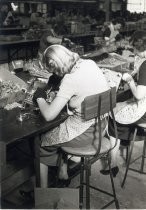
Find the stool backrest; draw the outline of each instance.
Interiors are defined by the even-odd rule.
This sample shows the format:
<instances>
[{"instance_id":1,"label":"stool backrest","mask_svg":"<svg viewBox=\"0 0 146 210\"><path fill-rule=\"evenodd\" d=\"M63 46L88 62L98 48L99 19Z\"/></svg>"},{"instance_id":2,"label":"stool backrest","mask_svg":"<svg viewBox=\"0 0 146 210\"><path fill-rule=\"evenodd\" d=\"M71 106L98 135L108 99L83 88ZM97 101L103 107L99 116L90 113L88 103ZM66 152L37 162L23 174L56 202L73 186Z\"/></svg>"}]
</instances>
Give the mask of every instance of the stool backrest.
<instances>
[{"instance_id":1,"label":"stool backrest","mask_svg":"<svg viewBox=\"0 0 146 210\"><path fill-rule=\"evenodd\" d=\"M95 117L95 124L94 139L93 143L95 143L95 141L97 141L95 145L96 145L97 153L99 153L101 148L101 142L103 137L102 130L102 120L110 115L109 114L110 112L114 122L115 133L116 139L117 137L117 131L114 114L113 109L116 105L116 87L114 87L112 88L99 94L92 95L85 98L82 104L82 108L83 118L86 120L94 119ZM97 137L98 134L98 138ZM98 139L98 142L97 140Z\"/></svg>"},{"instance_id":2,"label":"stool backrest","mask_svg":"<svg viewBox=\"0 0 146 210\"><path fill-rule=\"evenodd\" d=\"M91 95L92 96L87 96L84 100L82 106L83 116L85 120L89 120L106 114L107 113L109 113L116 105L116 89L115 87L99 94Z\"/></svg>"}]
</instances>

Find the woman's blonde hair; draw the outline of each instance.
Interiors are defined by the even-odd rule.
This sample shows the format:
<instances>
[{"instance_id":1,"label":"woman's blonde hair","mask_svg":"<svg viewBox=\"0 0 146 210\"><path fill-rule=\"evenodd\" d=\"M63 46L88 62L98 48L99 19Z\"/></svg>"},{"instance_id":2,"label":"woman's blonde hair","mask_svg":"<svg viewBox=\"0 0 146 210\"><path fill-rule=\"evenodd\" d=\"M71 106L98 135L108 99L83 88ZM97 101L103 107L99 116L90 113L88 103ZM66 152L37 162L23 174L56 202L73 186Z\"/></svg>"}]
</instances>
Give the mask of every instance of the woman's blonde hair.
<instances>
[{"instance_id":1,"label":"woman's blonde hair","mask_svg":"<svg viewBox=\"0 0 146 210\"><path fill-rule=\"evenodd\" d=\"M79 55L78 54L73 52L69 50L63 46L61 45L59 45L55 44L57 45L52 45L47 48L44 52L43 57L43 62L48 70L48 72L50 67L50 71L53 66L53 73L57 73L56 72L60 74L70 73L71 70L76 63L79 59Z\"/></svg>"}]
</instances>

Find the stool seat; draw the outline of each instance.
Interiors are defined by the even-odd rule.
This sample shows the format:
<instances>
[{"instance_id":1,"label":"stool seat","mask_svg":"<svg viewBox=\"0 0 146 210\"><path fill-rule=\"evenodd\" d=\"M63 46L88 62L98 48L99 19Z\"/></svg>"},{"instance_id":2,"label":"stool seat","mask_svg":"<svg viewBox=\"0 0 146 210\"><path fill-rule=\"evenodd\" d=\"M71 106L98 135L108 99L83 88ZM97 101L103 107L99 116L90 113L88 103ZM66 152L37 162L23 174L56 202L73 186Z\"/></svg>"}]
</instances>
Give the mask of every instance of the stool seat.
<instances>
[{"instance_id":1,"label":"stool seat","mask_svg":"<svg viewBox=\"0 0 146 210\"><path fill-rule=\"evenodd\" d=\"M84 141L80 142L76 143L72 142L67 144L69 145L62 147L61 147L63 151L72 155L79 156L94 156L97 152L97 150L95 146L91 144L91 143L87 145L88 144L84 145ZM104 153L108 152L110 148L110 143L108 139L104 137L101 144L101 148L100 152L101 154Z\"/></svg>"},{"instance_id":2,"label":"stool seat","mask_svg":"<svg viewBox=\"0 0 146 210\"><path fill-rule=\"evenodd\" d=\"M146 123L139 123L141 124L137 124L137 126L142 128L145 129L146 129Z\"/></svg>"}]
</instances>

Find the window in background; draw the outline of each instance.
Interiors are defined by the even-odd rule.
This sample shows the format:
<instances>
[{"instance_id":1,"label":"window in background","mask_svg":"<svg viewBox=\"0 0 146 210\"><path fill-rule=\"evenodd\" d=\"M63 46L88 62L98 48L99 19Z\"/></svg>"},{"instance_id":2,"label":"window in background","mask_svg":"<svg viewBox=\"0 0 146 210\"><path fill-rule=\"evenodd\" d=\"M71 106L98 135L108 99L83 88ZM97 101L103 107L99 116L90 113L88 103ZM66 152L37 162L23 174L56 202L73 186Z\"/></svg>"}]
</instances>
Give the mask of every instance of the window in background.
<instances>
[{"instance_id":1,"label":"window in background","mask_svg":"<svg viewBox=\"0 0 146 210\"><path fill-rule=\"evenodd\" d=\"M142 11L142 13L145 12L146 12L146 0L128 0L127 3L127 10L129 10L131 12L141 13Z\"/></svg>"},{"instance_id":2,"label":"window in background","mask_svg":"<svg viewBox=\"0 0 146 210\"><path fill-rule=\"evenodd\" d=\"M47 13L47 4L43 4L42 7L42 13Z\"/></svg>"},{"instance_id":3,"label":"window in background","mask_svg":"<svg viewBox=\"0 0 146 210\"><path fill-rule=\"evenodd\" d=\"M42 12L42 4L38 4L37 9L38 12Z\"/></svg>"},{"instance_id":4,"label":"window in background","mask_svg":"<svg viewBox=\"0 0 146 210\"><path fill-rule=\"evenodd\" d=\"M47 4L41 4L43 3L39 4L38 3L37 11L41 13L47 13Z\"/></svg>"},{"instance_id":5,"label":"window in background","mask_svg":"<svg viewBox=\"0 0 146 210\"><path fill-rule=\"evenodd\" d=\"M113 12L114 11L121 10L121 4L118 3L120 2L112 2L111 8Z\"/></svg>"},{"instance_id":6,"label":"window in background","mask_svg":"<svg viewBox=\"0 0 146 210\"><path fill-rule=\"evenodd\" d=\"M20 3L19 6L20 13L23 13L24 15L24 3Z\"/></svg>"}]
</instances>

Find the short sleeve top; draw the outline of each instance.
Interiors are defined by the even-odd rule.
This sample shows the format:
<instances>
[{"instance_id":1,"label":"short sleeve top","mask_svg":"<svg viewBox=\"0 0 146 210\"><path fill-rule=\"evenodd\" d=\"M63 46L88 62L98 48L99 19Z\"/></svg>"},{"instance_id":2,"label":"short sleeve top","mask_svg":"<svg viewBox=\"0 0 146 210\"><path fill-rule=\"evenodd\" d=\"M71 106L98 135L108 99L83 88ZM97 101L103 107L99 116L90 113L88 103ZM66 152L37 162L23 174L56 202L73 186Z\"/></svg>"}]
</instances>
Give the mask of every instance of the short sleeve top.
<instances>
[{"instance_id":1,"label":"short sleeve top","mask_svg":"<svg viewBox=\"0 0 146 210\"><path fill-rule=\"evenodd\" d=\"M67 142L75 138L83 133L93 124L94 124L95 120L93 119L86 121L82 119L81 110L81 106L82 102L86 96L87 96L100 93L105 91L109 89L109 87L105 77L101 70L96 64L94 61L90 60L86 60L80 59L74 67L70 73L65 75L61 82L60 88L57 94L57 97L61 97L66 98L69 102L69 109L72 111L73 115L70 115L64 122L60 124L60 126L48 133L42 136L42 146L48 146L56 144L61 143Z\"/></svg>"},{"instance_id":2,"label":"short sleeve top","mask_svg":"<svg viewBox=\"0 0 146 210\"><path fill-rule=\"evenodd\" d=\"M81 104L85 97L91 95L100 93L109 89L109 87L105 78L101 70L94 61L90 60L86 60L80 59L77 63L72 70L70 74L66 74L63 79L58 93L57 96L66 98L69 102L69 107L77 112L81 112Z\"/></svg>"},{"instance_id":3,"label":"short sleeve top","mask_svg":"<svg viewBox=\"0 0 146 210\"><path fill-rule=\"evenodd\" d=\"M137 81L138 85L142 85L146 86L146 61L144 61L140 67L139 71L139 75L138 82Z\"/></svg>"}]
</instances>

